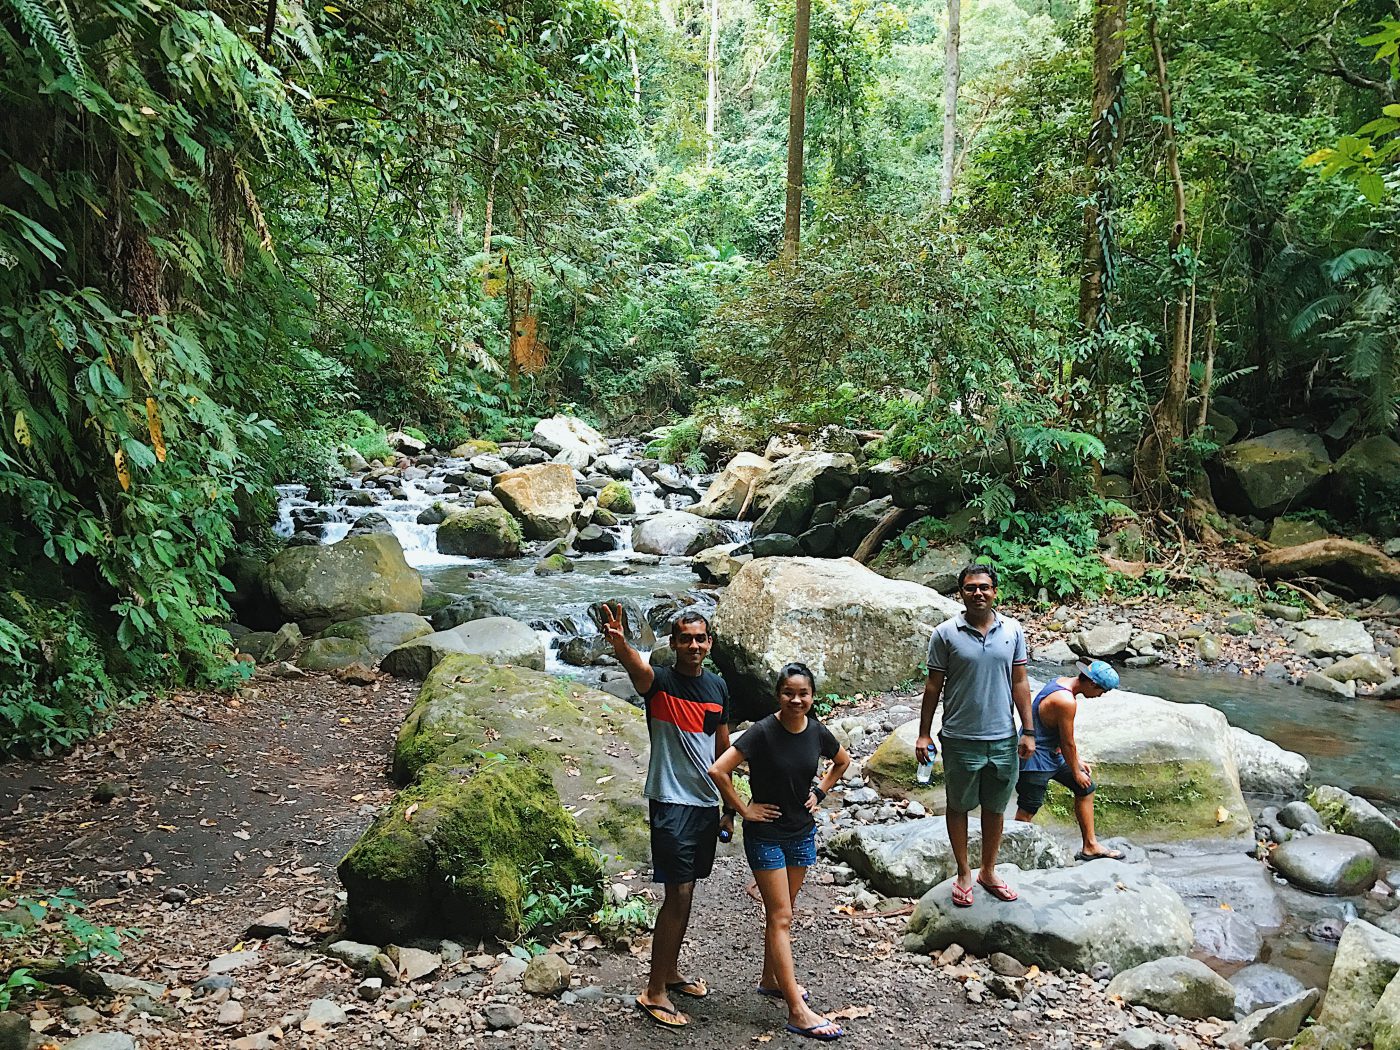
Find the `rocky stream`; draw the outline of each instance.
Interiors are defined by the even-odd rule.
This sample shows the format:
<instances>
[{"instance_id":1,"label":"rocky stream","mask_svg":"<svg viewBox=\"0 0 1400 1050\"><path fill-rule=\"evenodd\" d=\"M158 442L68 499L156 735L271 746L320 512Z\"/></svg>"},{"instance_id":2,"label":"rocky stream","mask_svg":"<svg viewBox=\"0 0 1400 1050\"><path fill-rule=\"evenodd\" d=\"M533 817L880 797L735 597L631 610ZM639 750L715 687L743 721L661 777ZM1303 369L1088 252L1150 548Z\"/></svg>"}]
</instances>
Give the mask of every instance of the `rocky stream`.
<instances>
[{"instance_id":1,"label":"rocky stream","mask_svg":"<svg viewBox=\"0 0 1400 1050\"><path fill-rule=\"evenodd\" d=\"M858 761L823 813L813 928L843 922L842 950L878 945L879 964L933 976L994 1024L968 1046L1189 1047L1400 1047L1400 829L1393 820L1400 797L1400 691L1387 621L1328 617L1260 603L1202 608L1082 606L1018 608L1034 648L1033 678L1060 674L1075 656L1123 661L1125 688L1081 705L1076 735L1095 768L1100 832L1126 859L1075 864L1076 839L1064 797L1053 795L1038 824L1010 823L1001 859L1023 898L1015 905L949 906L952 860L942 819L941 770L926 789L915 784L912 752L923 646L931 626L960 607L947 594L964 549L933 550L886 578L863 565L928 482L862 459L848 434L738 454L717 474L694 475L647 457L637 440L608 441L576 419L543 420L531 442L430 453L402 434L395 465L368 465L346 450L345 475L322 502L301 485L282 488L278 528L288 546L268 563L236 565L236 644L258 668L255 693L336 684L406 689L386 749L398 795L385 785L340 840L338 903L312 939L286 928L248 935L339 967L377 1026L356 1030L355 1043L414 1046L440 1033L524 1045L632 1045L626 1033L609 1034L628 989L644 939L624 934L599 973L595 945L572 933L528 965L498 947L519 937L522 898L532 862L585 882L601 854L615 904L644 893L645 817L638 791L647 737L632 689L600 638L598 603L620 601L635 645L665 661L668 622L686 606L714 617L717 661L744 716L761 713L775 667L792 658L811 663L833 708L826 718ZM277 1045L297 1031L317 1037L346 1022L335 1002L253 1024L215 1024L184 998L173 1013L244 1050ZM725 1018L710 1033L729 1042L753 1036ZM891 1034L873 1023L857 1046L891 1045ZM434 1000L432 1029L413 1020L423 999ZM604 1011L574 1027L567 1009ZM743 881L736 857L715 878ZM213 960L210 979L243 965ZM1228 589L1255 585L1223 571ZM868 1012L845 1015L857 1034ZM848 939L852 916L866 940Z\"/></svg>"}]
</instances>

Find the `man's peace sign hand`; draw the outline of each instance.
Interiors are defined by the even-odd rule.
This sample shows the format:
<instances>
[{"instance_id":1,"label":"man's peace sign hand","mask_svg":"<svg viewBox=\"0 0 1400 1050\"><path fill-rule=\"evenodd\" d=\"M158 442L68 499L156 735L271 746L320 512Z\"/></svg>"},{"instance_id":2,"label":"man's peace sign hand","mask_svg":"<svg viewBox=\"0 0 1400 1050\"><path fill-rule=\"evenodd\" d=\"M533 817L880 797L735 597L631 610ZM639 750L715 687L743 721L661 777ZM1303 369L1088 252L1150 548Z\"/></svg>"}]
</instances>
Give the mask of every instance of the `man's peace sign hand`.
<instances>
[{"instance_id":1,"label":"man's peace sign hand","mask_svg":"<svg viewBox=\"0 0 1400 1050\"><path fill-rule=\"evenodd\" d=\"M603 622L602 626L604 636L616 651L627 646L621 606L608 602L604 602L601 611Z\"/></svg>"}]
</instances>

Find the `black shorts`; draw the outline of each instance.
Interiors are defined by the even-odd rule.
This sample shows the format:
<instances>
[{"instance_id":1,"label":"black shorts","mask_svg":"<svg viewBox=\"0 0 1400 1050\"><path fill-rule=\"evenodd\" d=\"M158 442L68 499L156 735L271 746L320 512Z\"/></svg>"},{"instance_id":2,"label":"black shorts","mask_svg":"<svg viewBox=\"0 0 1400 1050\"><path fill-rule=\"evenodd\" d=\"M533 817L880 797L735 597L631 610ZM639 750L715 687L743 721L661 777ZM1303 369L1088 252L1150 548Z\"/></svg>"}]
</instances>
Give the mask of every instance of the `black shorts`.
<instances>
[{"instance_id":1,"label":"black shorts","mask_svg":"<svg viewBox=\"0 0 1400 1050\"><path fill-rule=\"evenodd\" d=\"M1018 809L1033 815L1043 806L1050 780L1056 781L1069 789L1077 799L1094 793L1095 785L1091 782L1087 788L1079 786L1067 764L1061 764L1057 770L1022 770L1017 785L1017 803Z\"/></svg>"},{"instance_id":2,"label":"black shorts","mask_svg":"<svg viewBox=\"0 0 1400 1050\"><path fill-rule=\"evenodd\" d=\"M653 881L665 884L683 884L707 877L712 871L718 838L720 814L716 806L697 806L649 800L650 832L653 869Z\"/></svg>"}]
</instances>

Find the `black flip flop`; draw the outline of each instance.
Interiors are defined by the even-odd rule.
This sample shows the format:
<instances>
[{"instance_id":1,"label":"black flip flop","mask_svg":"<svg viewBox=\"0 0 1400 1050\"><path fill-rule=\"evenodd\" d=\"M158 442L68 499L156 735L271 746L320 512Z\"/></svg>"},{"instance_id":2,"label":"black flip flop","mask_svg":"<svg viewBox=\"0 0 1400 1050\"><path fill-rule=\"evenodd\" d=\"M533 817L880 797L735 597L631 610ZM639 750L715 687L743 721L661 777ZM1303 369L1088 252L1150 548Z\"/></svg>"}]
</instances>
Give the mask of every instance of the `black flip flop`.
<instances>
[{"instance_id":1,"label":"black flip flop","mask_svg":"<svg viewBox=\"0 0 1400 1050\"><path fill-rule=\"evenodd\" d=\"M679 1011L673 1008L644 1003L639 998L633 1001L635 1007L656 1024L664 1028L673 1029L681 1029L689 1026L690 1022L682 1019ZM676 1020L667 1020L668 1016Z\"/></svg>"},{"instance_id":2,"label":"black flip flop","mask_svg":"<svg viewBox=\"0 0 1400 1050\"><path fill-rule=\"evenodd\" d=\"M675 982L671 982L666 985L667 991L698 999L708 996L708 987L704 979L689 979Z\"/></svg>"}]
</instances>

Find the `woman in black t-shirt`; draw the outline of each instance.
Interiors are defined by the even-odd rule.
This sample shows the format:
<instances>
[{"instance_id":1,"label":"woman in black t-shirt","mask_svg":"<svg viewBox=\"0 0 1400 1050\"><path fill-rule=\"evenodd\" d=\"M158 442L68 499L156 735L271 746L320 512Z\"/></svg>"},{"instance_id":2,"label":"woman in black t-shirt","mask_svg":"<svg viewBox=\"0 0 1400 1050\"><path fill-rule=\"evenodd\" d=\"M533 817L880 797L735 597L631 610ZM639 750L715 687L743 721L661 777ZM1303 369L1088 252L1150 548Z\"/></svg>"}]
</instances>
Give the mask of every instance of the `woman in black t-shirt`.
<instances>
[{"instance_id":1,"label":"woman in black t-shirt","mask_svg":"<svg viewBox=\"0 0 1400 1050\"><path fill-rule=\"evenodd\" d=\"M789 1013L788 1032L828 1041L845 1034L839 1026L816 1013L807 1004L808 993L796 982L791 945L792 910L809 866L815 862L815 812L827 793L846 772L852 759L834 736L809 713L814 701L815 685L813 674L804 664L792 663L780 670L777 688L778 711L751 726L709 769L728 807L743 816L744 848L764 903L766 918L764 967L757 993L786 1000ZM752 801L745 803L732 784L732 773L747 760ZM819 786L813 783L822 757L833 761Z\"/></svg>"}]
</instances>

